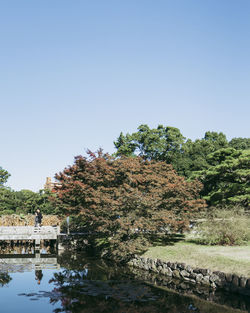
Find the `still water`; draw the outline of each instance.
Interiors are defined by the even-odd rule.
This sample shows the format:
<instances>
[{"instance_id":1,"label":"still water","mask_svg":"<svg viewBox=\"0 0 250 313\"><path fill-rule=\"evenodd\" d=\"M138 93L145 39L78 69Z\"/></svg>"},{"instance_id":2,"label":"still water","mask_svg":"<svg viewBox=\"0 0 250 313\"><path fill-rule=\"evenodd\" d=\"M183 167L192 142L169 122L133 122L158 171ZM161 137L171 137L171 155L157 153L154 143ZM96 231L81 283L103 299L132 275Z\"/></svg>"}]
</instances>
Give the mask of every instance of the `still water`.
<instances>
[{"instance_id":1,"label":"still water","mask_svg":"<svg viewBox=\"0 0 250 313\"><path fill-rule=\"evenodd\" d=\"M149 313L160 312L189 313L193 312L210 313L250 312L250 302L248 298L230 294L215 294L211 295L208 291L193 293L187 288L180 294L173 285L172 291L161 279L151 276L146 276L145 272L130 269L89 257L83 254L65 254L61 255L45 254L6 254L0 256L0 313L11 313L24 312L28 313L71 312L103 312L136 313L144 312Z\"/></svg>"}]
</instances>

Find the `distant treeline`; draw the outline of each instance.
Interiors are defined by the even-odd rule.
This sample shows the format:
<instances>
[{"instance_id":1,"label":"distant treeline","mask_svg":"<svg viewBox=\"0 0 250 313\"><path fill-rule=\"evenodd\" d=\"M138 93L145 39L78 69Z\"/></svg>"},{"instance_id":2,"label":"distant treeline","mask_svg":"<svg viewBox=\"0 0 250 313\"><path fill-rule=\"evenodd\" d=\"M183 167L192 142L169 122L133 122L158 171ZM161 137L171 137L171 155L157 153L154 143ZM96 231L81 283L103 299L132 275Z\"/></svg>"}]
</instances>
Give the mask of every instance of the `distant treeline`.
<instances>
[{"instance_id":1,"label":"distant treeline","mask_svg":"<svg viewBox=\"0 0 250 313\"><path fill-rule=\"evenodd\" d=\"M54 196L50 191L45 190L45 191L41 190L40 192L35 192L28 190L14 191L9 188L1 186L0 189L0 215L17 214L33 214L37 208L40 208L44 214L56 214L56 208L49 199Z\"/></svg>"},{"instance_id":2,"label":"distant treeline","mask_svg":"<svg viewBox=\"0 0 250 313\"><path fill-rule=\"evenodd\" d=\"M194 140L187 139L183 136L178 128L160 125L156 128L151 128L147 125L140 125L136 132L124 135L122 132L114 143L116 150L114 157L116 158L141 156L145 160L163 161L172 165L178 175L185 177L186 180L191 181L197 179L202 182L203 187L199 195L211 206L228 207L238 205L249 208L250 192L250 138L234 138L228 142L225 134L211 131L206 132L203 138ZM59 212L55 205L50 201L51 197L57 197L54 193L42 190L36 193L29 190L14 191L5 186L10 174L8 171L0 167L0 214L25 213L34 213L37 207L40 207L44 213L51 214Z\"/></svg>"}]
</instances>

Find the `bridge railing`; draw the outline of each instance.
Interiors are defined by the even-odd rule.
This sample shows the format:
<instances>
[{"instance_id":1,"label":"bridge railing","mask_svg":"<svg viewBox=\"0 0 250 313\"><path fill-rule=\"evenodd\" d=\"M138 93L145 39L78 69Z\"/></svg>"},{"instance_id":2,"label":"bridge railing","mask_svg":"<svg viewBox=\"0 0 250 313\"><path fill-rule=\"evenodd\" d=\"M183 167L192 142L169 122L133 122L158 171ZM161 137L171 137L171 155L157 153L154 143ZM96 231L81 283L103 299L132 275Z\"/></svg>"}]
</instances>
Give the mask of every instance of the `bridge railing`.
<instances>
[{"instance_id":1,"label":"bridge railing","mask_svg":"<svg viewBox=\"0 0 250 313\"><path fill-rule=\"evenodd\" d=\"M31 234L29 235L36 234L50 234L59 235L60 233L60 227L58 226L43 226L39 227L27 226L0 226L0 235L7 234Z\"/></svg>"}]
</instances>

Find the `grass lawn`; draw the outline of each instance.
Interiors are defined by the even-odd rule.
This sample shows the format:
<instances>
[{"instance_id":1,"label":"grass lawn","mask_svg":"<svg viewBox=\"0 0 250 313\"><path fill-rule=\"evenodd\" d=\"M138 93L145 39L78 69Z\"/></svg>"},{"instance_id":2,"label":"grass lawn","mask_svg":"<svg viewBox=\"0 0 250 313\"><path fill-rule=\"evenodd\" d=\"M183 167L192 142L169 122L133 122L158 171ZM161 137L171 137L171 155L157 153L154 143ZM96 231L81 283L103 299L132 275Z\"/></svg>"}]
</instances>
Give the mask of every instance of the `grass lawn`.
<instances>
[{"instance_id":1,"label":"grass lawn","mask_svg":"<svg viewBox=\"0 0 250 313\"><path fill-rule=\"evenodd\" d=\"M203 268L207 268L214 271L217 270L229 273L234 273L238 275L242 275L250 278L250 243L245 246L210 246L200 245L193 243L185 241L180 241L172 245L151 247L143 256L153 258L157 258L168 261L174 262L185 263L193 267Z\"/></svg>"}]
</instances>

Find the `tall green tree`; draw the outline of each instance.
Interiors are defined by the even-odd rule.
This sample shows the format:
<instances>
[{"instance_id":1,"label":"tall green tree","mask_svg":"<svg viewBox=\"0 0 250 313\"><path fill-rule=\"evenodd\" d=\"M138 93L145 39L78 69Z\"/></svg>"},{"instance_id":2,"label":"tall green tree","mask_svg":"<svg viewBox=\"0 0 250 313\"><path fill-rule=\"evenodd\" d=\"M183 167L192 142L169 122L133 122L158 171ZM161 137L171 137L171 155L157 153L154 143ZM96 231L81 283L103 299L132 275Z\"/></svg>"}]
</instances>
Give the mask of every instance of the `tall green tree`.
<instances>
[{"instance_id":1,"label":"tall green tree","mask_svg":"<svg viewBox=\"0 0 250 313\"><path fill-rule=\"evenodd\" d=\"M225 135L221 133L207 131L202 139L197 139L193 141L189 139L183 144L183 152L179 161L176 169L179 174L186 177L190 177L194 171L198 171L208 169L210 165L208 159L208 155L222 148L228 147L228 142Z\"/></svg>"},{"instance_id":2,"label":"tall green tree","mask_svg":"<svg viewBox=\"0 0 250 313\"><path fill-rule=\"evenodd\" d=\"M117 150L115 156L132 156L139 155L146 159L151 160L164 161L172 165L179 175L190 177L193 171L201 170L210 167L207 158L209 154L217 150L228 146L228 142L225 135L223 133L211 132L209 131L205 133L204 138L193 141L189 139L187 141L178 128L159 125L156 129L151 129L146 125L140 125L137 132L124 135L122 132L114 144Z\"/></svg>"},{"instance_id":3,"label":"tall green tree","mask_svg":"<svg viewBox=\"0 0 250 313\"><path fill-rule=\"evenodd\" d=\"M216 151L208 156L209 167L207 169L199 171L193 173L193 177L197 178L202 181L204 187L201 193L210 205L241 205L249 209L250 199L250 150L238 150L228 147Z\"/></svg>"},{"instance_id":4,"label":"tall green tree","mask_svg":"<svg viewBox=\"0 0 250 313\"><path fill-rule=\"evenodd\" d=\"M182 151L182 146L185 140L185 137L181 133L179 129L174 127L164 127L163 125L159 125L156 129L150 129L148 125L144 124L138 127L138 131L134 133L124 135L122 132L114 144L117 150L115 156L134 156L138 155L148 160L166 161L167 163L171 163L175 168L179 158Z\"/></svg>"}]
</instances>

